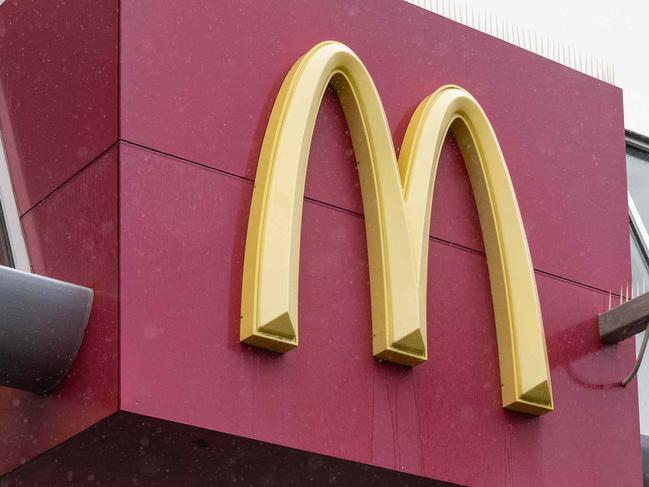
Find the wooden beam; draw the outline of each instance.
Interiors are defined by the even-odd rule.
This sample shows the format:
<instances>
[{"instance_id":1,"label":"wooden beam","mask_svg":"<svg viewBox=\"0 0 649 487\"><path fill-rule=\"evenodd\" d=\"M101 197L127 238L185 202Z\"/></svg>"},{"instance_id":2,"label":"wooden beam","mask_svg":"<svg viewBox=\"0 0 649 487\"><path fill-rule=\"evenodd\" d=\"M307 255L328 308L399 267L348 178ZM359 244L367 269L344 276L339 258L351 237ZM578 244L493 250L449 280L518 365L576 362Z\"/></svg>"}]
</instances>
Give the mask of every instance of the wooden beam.
<instances>
[{"instance_id":1,"label":"wooden beam","mask_svg":"<svg viewBox=\"0 0 649 487\"><path fill-rule=\"evenodd\" d=\"M599 315L599 324L600 338L607 343L617 343L636 334L643 332L649 323L649 293L646 293L608 311Z\"/></svg>"}]
</instances>

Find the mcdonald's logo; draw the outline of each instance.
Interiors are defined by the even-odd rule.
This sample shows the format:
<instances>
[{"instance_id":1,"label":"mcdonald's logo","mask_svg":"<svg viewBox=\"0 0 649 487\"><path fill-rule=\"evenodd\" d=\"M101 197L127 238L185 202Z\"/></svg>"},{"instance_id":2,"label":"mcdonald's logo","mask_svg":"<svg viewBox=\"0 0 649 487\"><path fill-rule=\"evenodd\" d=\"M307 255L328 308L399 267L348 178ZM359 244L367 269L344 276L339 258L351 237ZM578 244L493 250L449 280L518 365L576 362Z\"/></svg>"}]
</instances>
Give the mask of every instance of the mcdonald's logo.
<instances>
[{"instance_id":1,"label":"mcdonald's logo","mask_svg":"<svg viewBox=\"0 0 649 487\"><path fill-rule=\"evenodd\" d=\"M441 147L449 129L457 140L468 171L478 211L487 256L498 343L503 407L538 416L554 409L544 333L533 268L515 193L496 135L479 103L463 88L447 85L422 100L409 123L398 162L383 107L372 79L362 62L349 47L337 42L324 42L312 48L294 64L284 81L274 105L261 150L252 199L245 250L240 337L243 343L283 353L298 345L298 274L301 222L307 163L316 116L326 87L331 83L340 101L347 121L358 165L364 211L370 273L373 355L378 358L412 367L427 359L427 337L426 302L429 230L434 183Z\"/></svg>"}]
</instances>

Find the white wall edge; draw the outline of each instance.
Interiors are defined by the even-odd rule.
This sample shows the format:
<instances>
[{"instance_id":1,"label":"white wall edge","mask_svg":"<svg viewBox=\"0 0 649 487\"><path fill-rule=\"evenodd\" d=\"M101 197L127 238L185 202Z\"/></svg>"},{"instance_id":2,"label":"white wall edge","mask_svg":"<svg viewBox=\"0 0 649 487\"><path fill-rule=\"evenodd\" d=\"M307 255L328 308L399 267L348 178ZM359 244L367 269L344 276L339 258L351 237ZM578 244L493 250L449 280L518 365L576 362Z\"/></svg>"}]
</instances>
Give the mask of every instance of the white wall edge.
<instances>
[{"instance_id":1,"label":"white wall edge","mask_svg":"<svg viewBox=\"0 0 649 487\"><path fill-rule=\"evenodd\" d=\"M638 211L634 201L630 193L627 190L627 194L630 220L633 227L637 234L640 244L643 248L644 252L649 255L649 233L646 228Z\"/></svg>"},{"instance_id":2,"label":"white wall edge","mask_svg":"<svg viewBox=\"0 0 649 487\"><path fill-rule=\"evenodd\" d=\"M31 272L31 265L16 201L8 164L1 133L0 134L0 204L4 217L9 242L10 250L14 263L15 268L27 272Z\"/></svg>"}]
</instances>

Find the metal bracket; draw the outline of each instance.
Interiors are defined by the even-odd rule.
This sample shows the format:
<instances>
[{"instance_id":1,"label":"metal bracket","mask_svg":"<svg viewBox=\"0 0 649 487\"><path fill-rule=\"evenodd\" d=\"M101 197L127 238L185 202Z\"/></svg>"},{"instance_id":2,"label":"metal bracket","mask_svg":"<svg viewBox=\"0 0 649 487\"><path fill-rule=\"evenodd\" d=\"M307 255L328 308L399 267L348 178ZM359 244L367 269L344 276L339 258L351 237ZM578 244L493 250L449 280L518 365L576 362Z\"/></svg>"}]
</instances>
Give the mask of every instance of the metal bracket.
<instances>
[{"instance_id":1,"label":"metal bracket","mask_svg":"<svg viewBox=\"0 0 649 487\"><path fill-rule=\"evenodd\" d=\"M649 329L649 293L639 296L599 315L599 327L600 337L602 341L613 344L618 343L630 337ZM630 374L620 384L625 386L634 378L638 371L642 361L647 344L649 333L646 332L634 367Z\"/></svg>"},{"instance_id":2,"label":"metal bracket","mask_svg":"<svg viewBox=\"0 0 649 487\"><path fill-rule=\"evenodd\" d=\"M6 267L0 265L0 385L40 393L48 392L59 384L67 374L78 352L86 330L93 300L93 291L87 288Z\"/></svg>"}]
</instances>

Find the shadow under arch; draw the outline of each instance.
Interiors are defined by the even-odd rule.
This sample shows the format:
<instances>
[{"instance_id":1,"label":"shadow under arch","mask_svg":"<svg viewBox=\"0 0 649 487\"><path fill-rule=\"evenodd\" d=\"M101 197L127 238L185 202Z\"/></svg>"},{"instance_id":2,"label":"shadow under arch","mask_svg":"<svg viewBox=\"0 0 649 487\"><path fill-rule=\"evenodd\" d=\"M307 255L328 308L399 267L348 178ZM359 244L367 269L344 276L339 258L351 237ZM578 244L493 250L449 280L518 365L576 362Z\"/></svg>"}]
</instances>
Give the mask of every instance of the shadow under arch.
<instances>
[{"instance_id":1,"label":"shadow under arch","mask_svg":"<svg viewBox=\"0 0 649 487\"><path fill-rule=\"evenodd\" d=\"M430 215L436 171L443 141L450 130L462 151L476 201L487 257L497 331L503 407L537 415L553 410L553 403L544 333L532 264L514 189L495 134L482 108L468 92L458 86L444 86L422 101L410 119L398 161L379 94L363 63L346 45L331 41L316 45L293 65L279 91L265 134L258 165L249 218L244 263L240 337L242 342L283 353L298 345L297 305L301 222L307 164L315 120L325 90L331 82L344 111L357 160L364 211L370 275L373 342L373 356L412 367L427 359L426 320L426 298Z\"/></svg>"}]
</instances>

